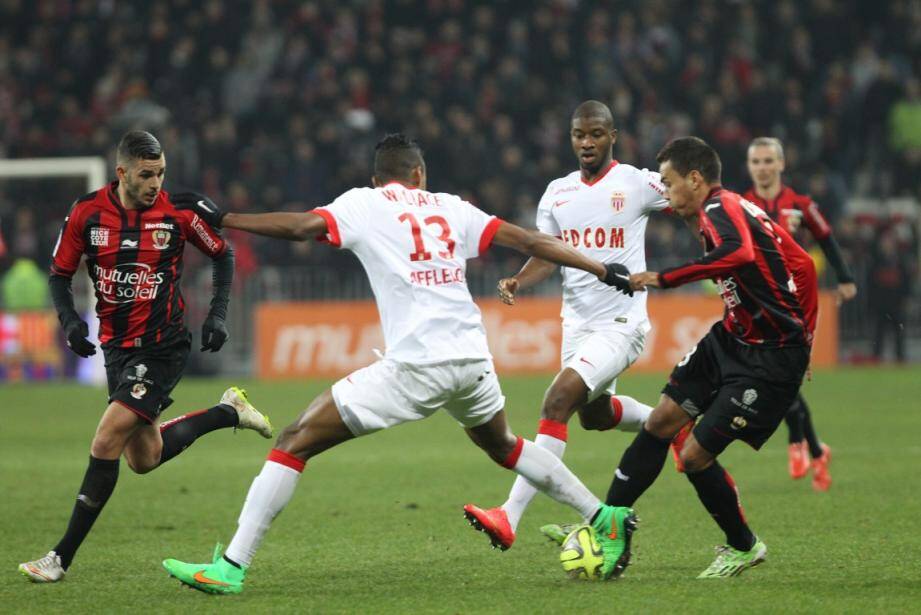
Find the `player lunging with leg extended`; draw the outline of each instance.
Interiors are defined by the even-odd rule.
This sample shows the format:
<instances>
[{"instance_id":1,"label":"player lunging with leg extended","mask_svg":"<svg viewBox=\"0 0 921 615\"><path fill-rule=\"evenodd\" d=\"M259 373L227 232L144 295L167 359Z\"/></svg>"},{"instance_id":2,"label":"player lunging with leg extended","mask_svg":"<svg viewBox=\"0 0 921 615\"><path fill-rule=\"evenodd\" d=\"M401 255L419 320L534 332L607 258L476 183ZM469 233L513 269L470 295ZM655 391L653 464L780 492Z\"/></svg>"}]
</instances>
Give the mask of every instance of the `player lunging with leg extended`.
<instances>
[{"instance_id":1,"label":"player lunging with leg extended","mask_svg":"<svg viewBox=\"0 0 921 615\"><path fill-rule=\"evenodd\" d=\"M563 267L563 280L561 369L544 395L535 443L562 459L566 447L568 421L576 411L584 429L638 431L653 408L615 392L617 377L641 355L650 326L646 308L646 293L624 295L579 269ZM617 134L610 109L601 102L589 100L578 106L571 119L571 146L581 169L549 183L537 211L537 230L559 238L587 256L609 263L620 263L632 271L645 271L645 231L649 213L667 207L659 174L614 161L612 150ZM464 510L473 527L487 533L494 546L504 550L512 546L521 517L538 490L526 480L518 476L504 505L486 510L468 503ZM499 281L499 296L506 304L513 305L516 293L546 280L556 270L556 264L533 256L515 276ZM540 529L559 542L566 534L558 525L547 525Z\"/></svg>"},{"instance_id":2,"label":"player lunging with leg extended","mask_svg":"<svg viewBox=\"0 0 921 615\"><path fill-rule=\"evenodd\" d=\"M125 134L117 149L117 181L77 200L71 209L54 250L50 283L53 300L69 347L82 358L95 354L95 346L87 339L88 327L75 310L70 283L84 253L87 258L87 270L95 289L100 330L99 338L105 358L110 401L99 423L90 448L90 459L66 532L45 557L19 565L20 572L36 583L60 581L116 486L122 454L133 471L146 474L181 453L201 435L220 428L254 429L268 439L272 429L267 419L249 404L243 392L235 387L227 390L217 405L159 424L160 413L173 402L169 395L180 379L190 350L191 335L183 322L184 304L179 287L185 242L190 242L213 259L214 296L202 329L202 350L218 351L227 339L225 321L234 266L233 253L229 245L207 223L193 213L175 209L171 196L162 189L166 166L160 143L149 132L136 131Z\"/></svg>"},{"instance_id":3,"label":"player lunging with leg extended","mask_svg":"<svg viewBox=\"0 0 921 615\"><path fill-rule=\"evenodd\" d=\"M283 431L247 495L236 532L223 557L217 550L212 564L189 564L168 558L163 566L183 583L208 592L235 593L242 591L245 574L273 518L286 506L308 459L344 441L406 422L422 419L444 407L493 460L521 475L558 502L569 505L597 529L604 552L604 576L618 576L628 563L634 520L631 509L604 506L552 453L511 433L506 422L503 397L488 349L480 314L465 283L466 260L478 256L495 243L571 267L578 267L614 284L613 268L588 258L554 238L505 223L453 195L426 191L425 165L419 147L401 135L390 135L377 144L372 188L357 188L346 192L329 205L304 213L219 214L211 218L212 223L294 241L322 236L331 244L354 252L367 271L381 316L386 344L385 358L348 376L314 399L298 420ZM616 279L622 288L628 288L628 280Z\"/></svg>"},{"instance_id":4,"label":"player lunging with leg extended","mask_svg":"<svg viewBox=\"0 0 921 615\"><path fill-rule=\"evenodd\" d=\"M776 138L761 137L753 140L748 149L747 158L748 170L754 186L743 196L759 206L777 223L797 239L801 239L804 225L812 233L835 272L838 281L837 292L839 302L854 299L857 289L853 275L845 262L831 228L814 201L808 196L799 194L782 183L782 174L786 166L782 143ZM818 491L827 491L831 485L830 465L831 449L819 440L812 423L811 413L803 395L799 394L785 417L789 432L788 467L791 478L802 479L811 469L813 473L812 487Z\"/></svg>"},{"instance_id":5,"label":"player lunging with leg extended","mask_svg":"<svg viewBox=\"0 0 921 615\"><path fill-rule=\"evenodd\" d=\"M635 291L653 287L670 288L707 277L715 280L726 306L724 318L676 365L658 403L645 425L621 459L607 497L608 505L631 506L658 477L667 455L670 441L691 418L701 417L685 441L681 454L686 474L706 509L725 533L727 544L718 548L718 557L698 578L731 577L765 560L766 546L748 527L734 483L716 459L730 443L740 439L757 450L774 433L797 394L808 364L817 311L816 271L808 254L793 241L789 234L755 205L720 186L721 163L715 151L700 139L689 137L670 142L657 157L672 209L686 220L695 222L707 254L693 262L659 273L647 271L630 276Z\"/></svg>"}]
</instances>

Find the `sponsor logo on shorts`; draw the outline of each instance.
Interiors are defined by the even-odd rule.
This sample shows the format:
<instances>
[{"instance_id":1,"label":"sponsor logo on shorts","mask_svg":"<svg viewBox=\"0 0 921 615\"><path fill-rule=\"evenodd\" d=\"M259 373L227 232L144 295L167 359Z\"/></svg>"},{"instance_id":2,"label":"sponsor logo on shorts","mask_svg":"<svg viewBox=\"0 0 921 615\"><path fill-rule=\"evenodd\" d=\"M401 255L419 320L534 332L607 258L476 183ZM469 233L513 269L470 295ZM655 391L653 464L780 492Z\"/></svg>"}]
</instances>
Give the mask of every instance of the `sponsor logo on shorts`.
<instances>
[{"instance_id":1,"label":"sponsor logo on shorts","mask_svg":"<svg viewBox=\"0 0 921 615\"><path fill-rule=\"evenodd\" d=\"M148 389L143 383L137 382L132 388L130 394L134 398L140 400L146 395Z\"/></svg>"},{"instance_id":2,"label":"sponsor logo on shorts","mask_svg":"<svg viewBox=\"0 0 921 615\"><path fill-rule=\"evenodd\" d=\"M737 431L743 429L747 426L747 421L744 417L740 416L735 416L732 420L730 428Z\"/></svg>"},{"instance_id":3,"label":"sponsor logo on shorts","mask_svg":"<svg viewBox=\"0 0 921 615\"><path fill-rule=\"evenodd\" d=\"M148 370L147 366L142 363L138 363L135 367L135 374L138 379L142 379Z\"/></svg>"}]
</instances>

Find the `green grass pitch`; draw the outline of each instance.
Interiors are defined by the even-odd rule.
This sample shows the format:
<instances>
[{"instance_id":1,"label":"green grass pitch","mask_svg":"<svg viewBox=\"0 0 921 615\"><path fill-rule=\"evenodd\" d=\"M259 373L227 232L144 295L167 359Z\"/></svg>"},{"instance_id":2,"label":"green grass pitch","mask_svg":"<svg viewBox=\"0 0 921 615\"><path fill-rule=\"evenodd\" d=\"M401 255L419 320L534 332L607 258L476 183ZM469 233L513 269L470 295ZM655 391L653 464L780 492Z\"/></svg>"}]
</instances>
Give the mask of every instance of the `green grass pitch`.
<instances>
[{"instance_id":1,"label":"green grass pitch","mask_svg":"<svg viewBox=\"0 0 921 615\"><path fill-rule=\"evenodd\" d=\"M122 463L119 486L62 584L29 585L16 571L18 562L45 554L63 531L85 466L90 438L104 402L102 390L69 385L3 385L0 389L0 609L4 612L325 612L708 612L906 612L921 609L921 498L917 473L921 456L921 370L913 367L819 371L805 388L819 433L834 449L832 491L814 494L807 479L795 482L786 475L786 438L784 426L759 455L737 443L722 458L737 480L752 527L770 547L766 564L728 581L697 581L694 577L709 564L722 536L670 460L659 480L637 504L641 525L635 537L636 557L622 580L603 584L576 583L563 577L555 551L536 531L543 522L573 520L572 513L540 495L524 517L516 545L505 554L489 549L487 538L466 526L460 509L465 502L492 505L502 502L514 476L489 461L445 414L348 443L310 462L290 506L278 517L249 574L246 591L239 597L215 597L183 589L160 568L163 557L206 561L216 541L230 540L244 496L271 445L251 432L211 434L152 475L136 476ZM583 432L573 421L566 462L602 498L630 434ZM248 383L250 398L282 428L326 383ZM540 399L550 377L508 378L503 380L512 427L526 437L534 436ZM179 385L167 417L213 404L230 381L187 380ZM620 391L647 401L656 400L664 376L626 375Z\"/></svg>"}]
</instances>

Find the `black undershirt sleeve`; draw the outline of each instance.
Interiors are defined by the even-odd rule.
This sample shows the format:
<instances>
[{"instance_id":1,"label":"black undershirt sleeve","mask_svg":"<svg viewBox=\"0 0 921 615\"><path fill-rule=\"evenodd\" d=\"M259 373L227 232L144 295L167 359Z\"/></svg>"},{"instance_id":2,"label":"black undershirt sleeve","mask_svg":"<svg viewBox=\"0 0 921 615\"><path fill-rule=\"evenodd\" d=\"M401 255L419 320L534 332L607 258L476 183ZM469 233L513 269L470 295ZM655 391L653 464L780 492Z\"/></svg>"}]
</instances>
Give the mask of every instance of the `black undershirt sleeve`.
<instances>
[{"instance_id":1,"label":"black undershirt sleeve","mask_svg":"<svg viewBox=\"0 0 921 615\"><path fill-rule=\"evenodd\" d=\"M227 244L223 252L212 260L212 270L213 294L210 306L209 314L222 320L226 320L227 311L234 272L234 253L231 245Z\"/></svg>"},{"instance_id":2,"label":"black undershirt sleeve","mask_svg":"<svg viewBox=\"0 0 921 615\"><path fill-rule=\"evenodd\" d=\"M49 278L49 285L51 297L61 325L66 327L68 323L81 319L75 308L71 284L72 277L55 274L51 274Z\"/></svg>"},{"instance_id":3,"label":"black undershirt sleeve","mask_svg":"<svg viewBox=\"0 0 921 615\"><path fill-rule=\"evenodd\" d=\"M845 262L839 246L833 235L829 235L825 239L817 240L829 263L835 271L839 284L854 283L854 276Z\"/></svg>"}]
</instances>

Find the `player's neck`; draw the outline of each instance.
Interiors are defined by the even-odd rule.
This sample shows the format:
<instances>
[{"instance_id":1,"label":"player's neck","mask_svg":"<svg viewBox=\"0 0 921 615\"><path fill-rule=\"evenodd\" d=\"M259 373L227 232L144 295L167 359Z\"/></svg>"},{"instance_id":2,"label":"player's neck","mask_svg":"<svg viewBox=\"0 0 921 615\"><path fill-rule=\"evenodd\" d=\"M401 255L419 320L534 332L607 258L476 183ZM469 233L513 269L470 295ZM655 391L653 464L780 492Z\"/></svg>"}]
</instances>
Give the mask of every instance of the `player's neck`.
<instances>
[{"instance_id":1,"label":"player's neck","mask_svg":"<svg viewBox=\"0 0 921 615\"><path fill-rule=\"evenodd\" d=\"M595 182L609 171L613 161L613 157L609 154L598 168L594 170L590 170L583 167L581 169L581 177L584 182L590 184Z\"/></svg>"},{"instance_id":2,"label":"player's neck","mask_svg":"<svg viewBox=\"0 0 921 615\"><path fill-rule=\"evenodd\" d=\"M765 200L772 200L776 198L781 191L783 186L781 181L779 180L774 183L764 187L763 187L755 183L755 191L756 195Z\"/></svg>"},{"instance_id":3,"label":"player's neck","mask_svg":"<svg viewBox=\"0 0 921 615\"><path fill-rule=\"evenodd\" d=\"M117 189L117 194L119 201L124 209L129 210L137 210L141 209L140 204L136 203L127 193L122 182L119 182Z\"/></svg>"}]
</instances>

